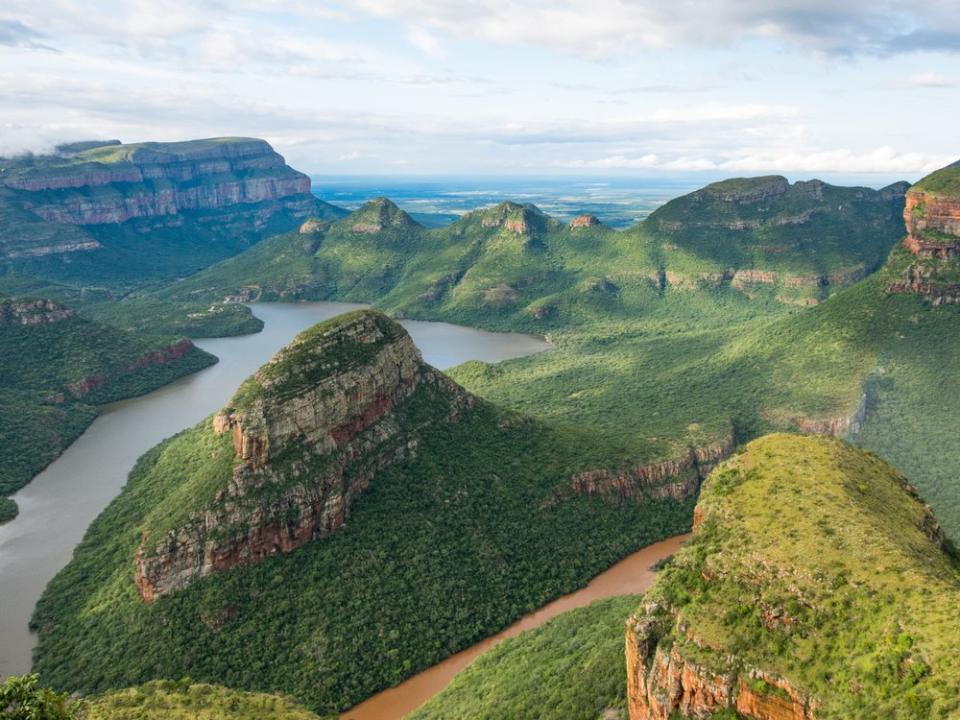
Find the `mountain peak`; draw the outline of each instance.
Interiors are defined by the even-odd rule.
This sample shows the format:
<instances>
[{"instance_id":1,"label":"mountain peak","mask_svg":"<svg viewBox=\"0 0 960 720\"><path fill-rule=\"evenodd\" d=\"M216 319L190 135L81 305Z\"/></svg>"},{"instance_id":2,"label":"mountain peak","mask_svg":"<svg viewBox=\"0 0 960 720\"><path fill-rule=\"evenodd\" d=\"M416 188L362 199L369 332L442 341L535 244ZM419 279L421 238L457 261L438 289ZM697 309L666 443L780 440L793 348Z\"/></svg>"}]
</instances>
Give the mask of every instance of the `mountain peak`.
<instances>
[{"instance_id":1,"label":"mountain peak","mask_svg":"<svg viewBox=\"0 0 960 720\"><path fill-rule=\"evenodd\" d=\"M598 226L602 225L601 221L596 216L589 214L583 214L576 217L570 221L569 225L571 229L580 228L584 228Z\"/></svg>"},{"instance_id":2,"label":"mountain peak","mask_svg":"<svg viewBox=\"0 0 960 720\"><path fill-rule=\"evenodd\" d=\"M504 201L496 205L474 211L465 216L464 220L479 218L481 226L485 228L499 228L518 235L527 235L544 230L555 221L533 204L521 204L511 201Z\"/></svg>"},{"instance_id":3,"label":"mountain peak","mask_svg":"<svg viewBox=\"0 0 960 720\"><path fill-rule=\"evenodd\" d=\"M358 209L345 218L344 223L350 227L353 232L372 234L391 228L420 227L409 215L388 198L384 197L379 197L365 203Z\"/></svg>"},{"instance_id":4,"label":"mountain peak","mask_svg":"<svg viewBox=\"0 0 960 720\"><path fill-rule=\"evenodd\" d=\"M186 587L206 575L257 562L278 552L287 552L343 527L354 499L374 480L379 470L416 454L420 431L431 425L456 421L475 399L425 362L406 331L397 323L372 310L361 310L318 324L298 336L241 385L229 404L210 420L174 439L166 451L174 456L198 447L205 460L193 464L180 483L185 490L172 504L152 514L135 557L137 588L146 602Z\"/></svg>"},{"instance_id":5,"label":"mountain peak","mask_svg":"<svg viewBox=\"0 0 960 720\"><path fill-rule=\"evenodd\" d=\"M701 194L725 201L747 204L782 195L790 189L790 182L784 176L759 176L761 177L733 178L713 183L694 193L694 195Z\"/></svg>"}]
</instances>

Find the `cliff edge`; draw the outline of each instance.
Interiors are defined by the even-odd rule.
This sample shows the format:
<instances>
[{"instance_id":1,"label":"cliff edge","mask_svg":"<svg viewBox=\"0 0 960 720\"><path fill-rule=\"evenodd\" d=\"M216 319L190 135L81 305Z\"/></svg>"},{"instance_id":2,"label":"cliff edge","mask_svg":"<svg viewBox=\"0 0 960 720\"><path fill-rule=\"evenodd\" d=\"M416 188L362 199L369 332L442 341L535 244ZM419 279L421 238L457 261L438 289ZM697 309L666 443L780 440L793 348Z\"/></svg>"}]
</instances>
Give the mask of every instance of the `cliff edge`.
<instances>
[{"instance_id":1,"label":"cliff edge","mask_svg":"<svg viewBox=\"0 0 960 720\"><path fill-rule=\"evenodd\" d=\"M896 470L875 456L832 438L773 434L750 443L743 452L718 467L707 480L695 512L694 536L658 579L627 626L626 651L630 720L711 717L729 711L754 720L872 717L957 717L960 665L954 652L958 638L953 609L960 600L960 582L953 552L930 509Z\"/></svg>"}]
</instances>

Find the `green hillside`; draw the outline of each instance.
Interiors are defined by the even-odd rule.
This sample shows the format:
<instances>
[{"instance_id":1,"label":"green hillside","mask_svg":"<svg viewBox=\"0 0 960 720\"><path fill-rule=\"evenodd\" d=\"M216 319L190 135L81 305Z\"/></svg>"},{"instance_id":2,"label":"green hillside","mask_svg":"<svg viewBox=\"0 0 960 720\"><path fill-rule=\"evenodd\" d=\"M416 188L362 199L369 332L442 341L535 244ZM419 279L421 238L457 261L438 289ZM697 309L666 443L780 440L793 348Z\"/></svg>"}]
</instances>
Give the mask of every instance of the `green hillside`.
<instances>
[{"instance_id":1,"label":"green hillside","mask_svg":"<svg viewBox=\"0 0 960 720\"><path fill-rule=\"evenodd\" d=\"M217 433L209 419L154 448L140 459L123 491L92 524L69 565L50 583L32 619L41 636L34 663L46 683L90 694L180 675L248 690L285 693L320 713L341 710L481 639L556 596L577 588L630 551L688 528L692 501L657 499L657 483L647 485L634 502L617 504L571 491L572 474L588 466L587 441L482 402L473 402L435 371L420 365L413 395L374 392L370 383L389 374L363 363L410 368L406 332L382 316L356 312L308 331L243 386L222 414L256 456L240 459L232 433ZM181 537L226 548L262 535L263 528L243 529L257 518L296 530L304 514L294 503L321 488L349 450L353 432L364 452L344 466L343 482L362 475L364 467L380 467L359 495L347 485L317 498L322 507L338 507L337 497L351 497L346 525L298 547L167 589L152 574L145 575L162 595L146 603L135 580L135 556L161 573L179 560L152 563L152 553L173 553ZM357 400L340 385L361 372L348 386L372 393L372 406L358 405L353 419L333 419L338 446L327 452L329 436L310 428ZM346 345L327 345L331 337L370 338L378 327L385 335L361 354L340 352ZM361 426L382 411L390 413L368 429ZM234 499L226 482L244 490ZM202 518L224 518L208 529ZM289 433L295 421L305 434ZM298 410L320 404L323 412ZM243 556L224 549L222 557Z\"/></svg>"},{"instance_id":2,"label":"green hillside","mask_svg":"<svg viewBox=\"0 0 960 720\"><path fill-rule=\"evenodd\" d=\"M317 720L317 716L288 699L274 695L236 691L214 685L185 681L156 681L134 688L123 689L86 700L84 711L84 720Z\"/></svg>"},{"instance_id":3,"label":"green hillside","mask_svg":"<svg viewBox=\"0 0 960 720\"><path fill-rule=\"evenodd\" d=\"M567 227L532 207L508 202L468 214L447 227L423 229L386 199L375 200L336 224L316 226L315 231L277 237L252 251L173 286L163 294L170 298L214 300L244 292L263 299L338 299L377 302L386 309L424 317L445 316L483 324L554 328L581 321L577 308L589 294L597 301L643 285L659 290L670 284L679 288L732 287L745 294L801 303L820 300L836 288L851 284L880 265L892 245L902 236L903 183L877 192L866 188L839 188L815 181L790 185L782 178L755 178L719 183L673 201L630 230L618 233L599 223ZM369 219L384 212L404 219L398 224Z\"/></svg>"},{"instance_id":4,"label":"green hillside","mask_svg":"<svg viewBox=\"0 0 960 720\"><path fill-rule=\"evenodd\" d=\"M135 334L84 319L66 307L50 300L0 299L0 482L0 496L15 492L64 450L96 418L96 405L144 393L216 362L215 358L183 340L172 337ZM9 500L2 507L11 508Z\"/></svg>"},{"instance_id":5,"label":"green hillside","mask_svg":"<svg viewBox=\"0 0 960 720\"><path fill-rule=\"evenodd\" d=\"M958 639L954 613L960 594L957 557L929 510L902 475L882 460L835 439L776 435L750 442L743 452L717 469L705 483L697 509L698 523L693 538L677 555L644 598L642 608L631 623L627 650L631 705L641 718L644 707L692 717L678 696L660 695L662 676L649 670L657 661L692 668L684 683L696 692L697 685L732 682L734 703L753 698L754 706L772 709L748 717L770 717L774 707L797 713L807 706L817 718L946 718L959 716L960 667L955 650ZM725 705L714 696L703 701L717 711Z\"/></svg>"},{"instance_id":6,"label":"green hillside","mask_svg":"<svg viewBox=\"0 0 960 720\"><path fill-rule=\"evenodd\" d=\"M504 641L481 656L455 677L451 684L419 709L407 716L407 720L499 720L503 718L537 718L541 720L618 720L626 718L626 691L623 640L624 622L639 601L639 596L628 595L606 599L563 614L541 627Z\"/></svg>"}]
</instances>

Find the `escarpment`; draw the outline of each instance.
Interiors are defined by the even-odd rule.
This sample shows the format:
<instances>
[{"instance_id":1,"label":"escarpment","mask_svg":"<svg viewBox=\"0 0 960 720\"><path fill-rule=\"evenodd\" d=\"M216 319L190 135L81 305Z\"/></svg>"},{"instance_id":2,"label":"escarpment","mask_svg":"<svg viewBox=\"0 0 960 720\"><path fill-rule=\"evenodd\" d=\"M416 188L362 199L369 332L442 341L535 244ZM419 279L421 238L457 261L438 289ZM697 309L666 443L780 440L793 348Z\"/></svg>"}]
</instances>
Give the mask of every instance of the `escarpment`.
<instances>
[{"instance_id":1,"label":"escarpment","mask_svg":"<svg viewBox=\"0 0 960 720\"><path fill-rule=\"evenodd\" d=\"M197 502L183 521L161 531L147 527L135 559L135 581L142 598L148 602L187 586L206 575L257 562L273 554L290 551L345 525L351 504L383 468L416 454L419 434L430 425L457 422L475 399L438 371L425 364L405 329L375 312L363 311L320 324L300 335L240 387L230 404L205 425L190 432L228 437L229 468L218 477L199 479L211 488L202 502Z\"/></svg>"},{"instance_id":2,"label":"escarpment","mask_svg":"<svg viewBox=\"0 0 960 720\"><path fill-rule=\"evenodd\" d=\"M960 302L960 163L955 163L922 179L907 192L904 218L907 234L903 242L909 260L898 279L888 284L888 291L894 293L909 293L924 296L935 305Z\"/></svg>"},{"instance_id":3,"label":"escarpment","mask_svg":"<svg viewBox=\"0 0 960 720\"><path fill-rule=\"evenodd\" d=\"M182 142L119 144L79 144L80 150L36 157L4 159L0 174L0 211L5 221L0 233L0 255L9 260L25 260L102 250L105 227L124 225L136 234L193 227L206 232L218 232L230 237L271 229L291 229L307 217L334 218L347 214L314 198L308 176L291 168L266 141L249 138L214 138Z\"/></svg>"},{"instance_id":4,"label":"escarpment","mask_svg":"<svg viewBox=\"0 0 960 720\"><path fill-rule=\"evenodd\" d=\"M684 500L694 496L699 489L701 483L718 463L730 455L734 446L734 437L731 429L720 441L699 447L690 447L687 453L674 458L636 465L625 469L617 470L602 468L580 472L572 478L570 486L574 493L581 495L595 495L613 500L642 499L646 498Z\"/></svg>"},{"instance_id":5,"label":"escarpment","mask_svg":"<svg viewBox=\"0 0 960 720\"><path fill-rule=\"evenodd\" d=\"M628 706L631 720L671 720L734 712L750 720L809 720L838 717L911 717L919 702L925 717L957 717L955 699L960 677L951 649L960 637L947 612L960 598L960 578L938 522L910 485L897 471L875 456L833 438L775 434L752 442L740 453L717 467L704 484L695 513L694 536L660 575L626 628Z\"/></svg>"}]
</instances>

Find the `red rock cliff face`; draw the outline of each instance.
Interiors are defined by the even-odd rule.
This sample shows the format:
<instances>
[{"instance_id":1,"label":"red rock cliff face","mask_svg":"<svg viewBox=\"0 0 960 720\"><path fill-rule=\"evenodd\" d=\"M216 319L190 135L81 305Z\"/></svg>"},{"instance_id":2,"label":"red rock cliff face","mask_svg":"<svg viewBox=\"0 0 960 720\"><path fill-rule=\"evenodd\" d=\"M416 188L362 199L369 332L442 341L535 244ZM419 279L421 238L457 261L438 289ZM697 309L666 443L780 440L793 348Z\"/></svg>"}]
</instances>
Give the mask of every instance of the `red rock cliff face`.
<instances>
[{"instance_id":1,"label":"red rock cliff face","mask_svg":"<svg viewBox=\"0 0 960 720\"><path fill-rule=\"evenodd\" d=\"M706 719L721 711L734 710L742 716L754 720L815 720L816 702L797 690L787 681L755 668L739 668L731 661L728 668L716 670L685 658L677 644L667 648L659 644L663 621L657 617L661 609L653 603L645 606L645 614L631 618L627 625L626 650L628 707L630 720L670 720L675 717Z\"/></svg>"},{"instance_id":2,"label":"red rock cliff face","mask_svg":"<svg viewBox=\"0 0 960 720\"><path fill-rule=\"evenodd\" d=\"M904 218L908 235L903 243L910 252L919 257L943 259L957 255L960 251L960 199L934 196L920 191L907 191Z\"/></svg>"},{"instance_id":3,"label":"red rock cliff face","mask_svg":"<svg viewBox=\"0 0 960 720\"><path fill-rule=\"evenodd\" d=\"M272 202L296 213L302 203L298 199L310 193L310 178L285 165L283 158L263 140L210 142L196 146L189 143L160 144L132 151L124 161L109 163L85 162L23 173L2 180L2 184L19 192L18 198L26 208L45 220L60 223L90 225L118 223L133 219L174 216L184 211L219 210L233 206Z\"/></svg>"},{"instance_id":4,"label":"red rock cliff face","mask_svg":"<svg viewBox=\"0 0 960 720\"><path fill-rule=\"evenodd\" d=\"M213 417L212 430L216 434L230 433L235 461L232 476L210 505L155 544L139 547L135 560L135 580L142 598L147 602L180 589L205 576L240 565L253 564L273 554L287 552L338 529L345 523L351 504L381 469L416 453L419 433L425 422L455 422L475 400L452 381L424 363L408 335L384 336L384 319L369 313L312 341L306 358L295 343L280 353L272 363L298 352L299 361L289 372L305 374L337 367L316 383L297 388L291 395L289 373L271 374L262 369L254 378L264 390L259 398L241 410L228 408ZM425 421L403 421L405 403L417 393L428 393L447 414ZM360 364L351 364L350 358L332 360L346 344L353 348L368 346L377 350Z\"/></svg>"}]
</instances>

